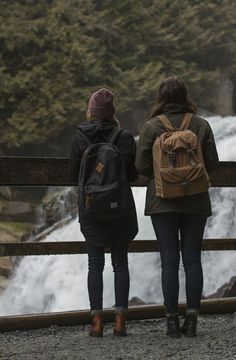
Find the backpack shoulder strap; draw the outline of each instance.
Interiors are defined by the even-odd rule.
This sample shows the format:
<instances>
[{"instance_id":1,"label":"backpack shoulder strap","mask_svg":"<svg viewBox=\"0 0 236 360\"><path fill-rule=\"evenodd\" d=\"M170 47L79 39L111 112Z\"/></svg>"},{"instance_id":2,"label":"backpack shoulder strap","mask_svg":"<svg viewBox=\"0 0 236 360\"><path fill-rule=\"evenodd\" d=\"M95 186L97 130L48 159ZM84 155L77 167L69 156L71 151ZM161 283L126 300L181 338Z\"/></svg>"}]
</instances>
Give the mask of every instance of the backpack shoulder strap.
<instances>
[{"instance_id":1,"label":"backpack shoulder strap","mask_svg":"<svg viewBox=\"0 0 236 360\"><path fill-rule=\"evenodd\" d=\"M77 132L89 146L93 144L91 140L81 131L80 130Z\"/></svg>"},{"instance_id":2,"label":"backpack shoulder strap","mask_svg":"<svg viewBox=\"0 0 236 360\"><path fill-rule=\"evenodd\" d=\"M176 131L177 129L173 126L168 118L163 114L161 115L158 116L158 117L161 121L167 132L168 131Z\"/></svg>"},{"instance_id":3,"label":"backpack shoulder strap","mask_svg":"<svg viewBox=\"0 0 236 360\"><path fill-rule=\"evenodd\" d=\"M190 121L191 121L193 114L191 113L186 113L183 118L179 129L180 130L182 131L188 129Z\"/></svg>"},{"instance_id":4,"label":"backpack shoulder strap","mask_svg":"<svg viewBox=\"0 0 236 360\"><path fill-rule=\"evenodd\" d=\"M115 126L109 135L107 139L109 143L114 144L116 140L122 131L123 130L116 127Z\"/></svg>"}]
</instances>

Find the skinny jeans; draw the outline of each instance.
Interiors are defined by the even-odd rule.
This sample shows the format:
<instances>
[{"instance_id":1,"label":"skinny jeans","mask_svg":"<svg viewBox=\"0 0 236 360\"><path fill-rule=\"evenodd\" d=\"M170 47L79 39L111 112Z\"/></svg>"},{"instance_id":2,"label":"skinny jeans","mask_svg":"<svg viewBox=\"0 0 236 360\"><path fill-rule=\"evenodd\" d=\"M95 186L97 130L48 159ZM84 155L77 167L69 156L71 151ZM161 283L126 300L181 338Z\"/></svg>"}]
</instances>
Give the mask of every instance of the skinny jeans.
<instances>
[{"instance_id":1,"label":"skinny jeans","mask_svg":"<svg viewBox=\"0 0 236 360\"><path fill-rule=\"evenodd\" d=\"M207 219L207 215L193 214L187 214L168 213L164 214L156 214L151 216L151 218L155 233L160 246L160 252L162 271L162 287L164 299L164 303L167 314L178 313L179 281L179 275L180 251L181 251L185 274L185 280L187 307L187 311L199 311L203 285L203 274L201 262L201 248L205 226ZM179 234L180 236L180 247L179 244Z\"/></svg>"},{"instance_id":2,"label":"skinny jeans","mask_svg":"<svg viewBox=\"0 0 236 360\"><path fill-rule=\"evenodd\" d=\"M128 242L124 241L114 240L111 246L111 260L113 268L114 276L115 300L115 308L116 312L122 311L126 311L128 307L128 301L130 282L129 272L128 265ZM90 303L90 307L92 312L97 312L103 310L103 273L105 261L104 247L98 247L90 243L87 243L88 253L88 290Z\"/></svg>"}]
</instances>

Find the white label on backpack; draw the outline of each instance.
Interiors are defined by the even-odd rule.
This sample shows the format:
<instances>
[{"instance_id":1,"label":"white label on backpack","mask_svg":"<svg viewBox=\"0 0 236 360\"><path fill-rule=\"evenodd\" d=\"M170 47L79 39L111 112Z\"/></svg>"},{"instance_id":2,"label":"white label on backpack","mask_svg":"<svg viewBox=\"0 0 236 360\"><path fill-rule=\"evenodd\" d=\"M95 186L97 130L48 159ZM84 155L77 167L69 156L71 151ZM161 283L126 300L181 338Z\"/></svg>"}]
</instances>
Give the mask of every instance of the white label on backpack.
<instances>
[{"instance_id":1,"label":"white label on backpack","mask_svg":"<svg viewBox=\"0 0 236 360\"><path fill-rule=\"evenodd\" d=\"M117 202L113 202L115 203L110 203L110 207L113 208L117 208L118 206Z\"/></svg>"}]
</instances>

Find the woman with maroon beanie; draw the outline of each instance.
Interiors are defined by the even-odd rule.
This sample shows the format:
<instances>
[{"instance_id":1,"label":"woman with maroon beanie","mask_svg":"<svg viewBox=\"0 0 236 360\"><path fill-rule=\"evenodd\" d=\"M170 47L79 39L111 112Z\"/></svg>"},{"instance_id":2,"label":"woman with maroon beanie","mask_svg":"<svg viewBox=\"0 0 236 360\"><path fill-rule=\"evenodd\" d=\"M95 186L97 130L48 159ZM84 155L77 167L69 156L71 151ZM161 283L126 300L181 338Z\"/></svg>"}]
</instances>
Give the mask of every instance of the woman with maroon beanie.
<instances>
[{"instance_id":1,"label":"woman with maroon beanie","mask_svg":"<svg viewBox=\"0 0 236 360\"><path fill-rule=\"evenodd\" d=\"M115 321L114 334L118 336L126 336L126 330L125 322L128 305L129 286L128 251L128 244L136 235L138 231L136 212L135 206L130 186L128 186L128 196L126 216L112 221L94 221L90 216L85 214L79 209L79 219L81 230L87 243L88 255L88 288L90 304L92 316L92 324L90 330L90 336L103 336L103 272L105 259L104 254L105 247L111 248L111 257L114 274L115 298ZM89 144L84 140L88 138L92 144L107 141L112 132L118 125L114 118L115 109L114 102L114 95L110 90L104 89L100 89L91 95L88 105L87 116L87 120L79 124L78 130L73 139L70 160L70 171L72 180L78 184L78 181L82 157ZM137 176L135 165L135 160L136 146L133 136L127 131L123 129L115 141L115 145L119 150L125 169L128 182L132 182L136 180Z\"/></svg>"}]
</instances>

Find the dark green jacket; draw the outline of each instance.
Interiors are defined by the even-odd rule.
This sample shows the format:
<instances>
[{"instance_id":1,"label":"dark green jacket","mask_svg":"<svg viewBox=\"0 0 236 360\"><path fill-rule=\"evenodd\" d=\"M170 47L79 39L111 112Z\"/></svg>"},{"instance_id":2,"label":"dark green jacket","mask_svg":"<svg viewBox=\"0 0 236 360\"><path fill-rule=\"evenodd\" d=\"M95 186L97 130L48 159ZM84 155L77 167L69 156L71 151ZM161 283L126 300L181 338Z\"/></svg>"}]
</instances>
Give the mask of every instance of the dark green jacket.
<instances>
[{"instance_id":1,"label":"dark green jacket","mask_svg":"<svg viewBox=\"0 0 236 360\"><path fill-rule=\"evenodd\" d=\"M198 214L204 214L208 216L212 214L210 198L208 192L193 195L174 199L163 199L155 195L155 187L153 175L153 165L152 148L155 141L165 130L161 122L158 117L154 117L145 123L142 129L139 140L136 159L136 166L138 173L149 178L147 189L146 198L145 215L149 215L161 213L175 213ZM202 152L206 169L209 173L217 167L219 162L213 134L210 126L206 120L194 115L191 120L188 128L197 135L201 143ZM186 112L182 104L173 104L175 103L166 105L164 113L168 118L174 127L180 127L181 122L185 112Z\"/></svg>"}]
</instances>

